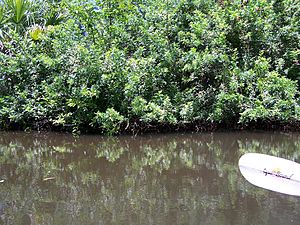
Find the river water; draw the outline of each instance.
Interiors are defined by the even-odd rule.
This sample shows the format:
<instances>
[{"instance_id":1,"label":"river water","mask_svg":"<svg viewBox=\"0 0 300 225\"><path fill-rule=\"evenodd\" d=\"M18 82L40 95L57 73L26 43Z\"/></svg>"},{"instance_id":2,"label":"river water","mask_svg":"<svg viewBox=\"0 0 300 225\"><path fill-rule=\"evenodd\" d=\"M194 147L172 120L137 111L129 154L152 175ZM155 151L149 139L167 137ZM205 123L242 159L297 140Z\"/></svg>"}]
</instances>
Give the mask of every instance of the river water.
<instances>
[{"instance_id":1,"label":"river water","mask_svg":"<svg viewBox=\"0 0 300 225\"><path fill-rule=\"evenodd\" d=\"M239 157L246 152L259 152L282 157L300 162L300 133L246 132L229 132L186 134L166 134L135 136L105 137L94 135L81 136L77 138L67 134L53 133L45 133L1 132L0 137L0 224L49 224L108 225L113 224L160 225L192 225L196 224L229 225L300 224L300 197L288 196L256 187L247 182L239 172L238 163Z\"/></svg>"}]
</instances>

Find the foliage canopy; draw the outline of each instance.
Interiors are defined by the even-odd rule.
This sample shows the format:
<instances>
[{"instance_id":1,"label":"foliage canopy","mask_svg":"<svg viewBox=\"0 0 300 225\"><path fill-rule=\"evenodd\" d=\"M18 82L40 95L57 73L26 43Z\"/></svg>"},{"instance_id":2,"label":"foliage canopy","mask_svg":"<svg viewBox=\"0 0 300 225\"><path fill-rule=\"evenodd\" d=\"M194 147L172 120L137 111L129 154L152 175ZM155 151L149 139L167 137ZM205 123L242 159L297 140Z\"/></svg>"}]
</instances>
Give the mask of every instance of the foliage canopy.
<instances>
[{"instance_id":1,"label":"foliage canopy","mask_svg":"<svg viewBox=\"0 0 300 225\"><path fill-rule=\"evenodd\" d=\"M299 22L300 2L291 0L222 1L204 0L170 0L166 1L146 0L75 1L3 0L0 4L0 122L3 128L12 128L17 125L24 129L33 126L37 128L47 125L54 126L71 127L75 133L88 127L100 128L107 133L116 133L127 125L137 123L169 125L199 122L208 122L246 125L253 122L280 121L292 122L300 119L299 81L300 27Z\"/></svg>"}]
</instances>

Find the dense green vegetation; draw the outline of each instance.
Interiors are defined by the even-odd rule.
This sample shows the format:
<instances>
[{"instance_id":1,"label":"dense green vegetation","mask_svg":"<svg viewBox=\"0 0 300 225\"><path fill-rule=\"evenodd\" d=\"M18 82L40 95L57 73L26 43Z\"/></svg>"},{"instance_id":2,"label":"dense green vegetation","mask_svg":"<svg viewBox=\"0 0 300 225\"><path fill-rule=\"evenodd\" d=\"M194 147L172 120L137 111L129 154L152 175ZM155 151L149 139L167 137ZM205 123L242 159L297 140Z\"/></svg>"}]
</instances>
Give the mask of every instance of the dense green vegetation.
<instances>
[{"instance_id":1,"label":"dense green vegetation","mask_svg":"<svg viewBox=\"0 0 300 225\"><path fill-rule=\"evenodd\" d=\"M300 2L292 0L252 0L247 1L233 0L224 1L204 0L108 0L82 1L0 0L0 124L3 129L20 128L37 128L49 127L70 128L75 132L90 129L98 129L111 134L126 130L133 131L143 126L182 126L201 123L250 125L254 123L299 122L300 118L299 82L300 30Z\"/></svg>"}]
</instances>

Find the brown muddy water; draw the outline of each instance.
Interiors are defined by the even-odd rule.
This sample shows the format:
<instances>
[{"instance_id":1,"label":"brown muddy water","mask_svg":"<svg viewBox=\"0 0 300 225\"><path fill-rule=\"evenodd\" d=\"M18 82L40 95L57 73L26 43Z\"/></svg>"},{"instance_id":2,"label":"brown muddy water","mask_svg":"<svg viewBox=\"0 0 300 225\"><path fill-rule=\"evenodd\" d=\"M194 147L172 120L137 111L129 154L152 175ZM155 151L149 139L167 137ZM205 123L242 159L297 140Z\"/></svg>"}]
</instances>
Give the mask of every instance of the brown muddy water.
<instances>
[{"instance_id":1,"label":"brown muddy water","mask_svg":"<svg viewBox=\"0 0 300 225\"><path fill-rule=\"evenodd\" d=\"M259 152L279 156L300 162L300 133L241 132L155 135L110 137L93 136L82 136L75 138L70 135L54 133L20 133L1 132L0 137L0 224L13 224L98 225L124 224L143 225L192 225L196 224L231 225L300 224L300 198L281 194L255 187L244 179L238 170L238 158L246 152Z\"/></svg>"}]
</instances>

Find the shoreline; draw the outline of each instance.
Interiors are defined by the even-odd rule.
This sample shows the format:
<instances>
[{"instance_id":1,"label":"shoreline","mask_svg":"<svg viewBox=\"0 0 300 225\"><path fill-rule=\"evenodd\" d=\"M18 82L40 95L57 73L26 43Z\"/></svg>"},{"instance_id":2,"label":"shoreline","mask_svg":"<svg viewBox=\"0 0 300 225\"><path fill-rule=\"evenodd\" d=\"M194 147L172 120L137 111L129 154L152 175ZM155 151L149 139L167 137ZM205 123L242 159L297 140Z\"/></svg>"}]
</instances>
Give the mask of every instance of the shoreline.
<instances>
[{"instance_id":1,"label":"shoreline","mask_svg":"<svg viewBox=\"0 0 300 225\"><path fill-rule=\"evenodd\" d=\"M67 133L80 135L91 134L96 134L112 136L127 135L159 134L183 132L183 133L188 132L203 133L201 132L236 131L252 131L256 130L267 131L298 132L300 132L300 121L266 121L252 122L248 124L230 123L222 123L202 122L200 121L188 123L179 123L175 124L159 123L144 123L135 121L132 123L122 123L120 126L120 130L118 133L111 135L106 134L104 130L100 128L94 128L90 126L86 125L82 125L74 132L74 125L57 126L47 123L43 123L41 126L41 122L37 122L33 124L22 125L16 123L7 125L6 128L1 127L0 131L20 131L29 132L33 131L42 132L63 132Z\"/></svg>"}]
</instances>

